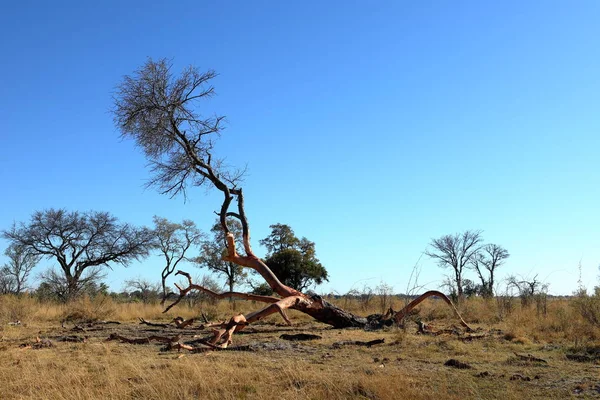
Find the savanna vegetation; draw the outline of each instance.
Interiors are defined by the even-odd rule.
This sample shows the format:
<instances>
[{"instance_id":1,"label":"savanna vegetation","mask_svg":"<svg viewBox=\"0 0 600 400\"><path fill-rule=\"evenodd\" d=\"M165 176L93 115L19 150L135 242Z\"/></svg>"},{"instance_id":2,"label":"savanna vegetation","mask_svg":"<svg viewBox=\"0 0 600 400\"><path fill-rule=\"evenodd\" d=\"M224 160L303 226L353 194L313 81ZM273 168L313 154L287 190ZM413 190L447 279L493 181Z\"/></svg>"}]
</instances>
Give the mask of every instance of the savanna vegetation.
<instances>
[{"instance_id":1,"label":"savanna vegetation","mask_svg":"<svg viewBox=\"0 0 600 400\"><path fill-rule=\"evenodd\" d=\"M297 237L291 226L280 223L271 225L271 233L259 242L268 251L264 260L254 254L242 186L245 170L232 168L215 154L215 139L222 133L223 116L204 117L198 106L215 93L211 81L217 73L189 67L176 76L167 60L149 61L119 84L114 97L113 119L123 138L133 140L146 157L152 173L148 185L169 196L187 196L190 188L201 187L218 192L222 202L216 205L217 220L207 234L197 227L192 217L177 223L155 215L153 228L132 226L103 211L41 210L1 232L10 244L5 253L9 261L2 268L0 307L0 398L46 398L50 399L123 398L166 399L195 398L367 398L371 399L562 398L575 394L600 395L596 364L600 357L600 290L589 295L582 287L569 298L549 298L546 285L535 277L498 278L498 271L511 255L501 245L484 242L482 231L470 230L433 239L425 255L450 272L442 289L420 292L416 268L409 280L413 283L401 296L385 283L340 295L320 295L311 290L330 278L326 268L317 257L317 244L305 237ZM108 270L144 259L150 254L159 254L165 263L154 280L142 277L124 282L122 292L112 292L101 282ZM57 266L41 273L38 288L27 287L34 267L43 258ZM191 271L205 271L204 277L191 275Z\"/></svg>"},{"instance_id":2,"label":"savanna vegetation","mask_svg":"<svg viewBox=\"0 0 600 400\"><path fill-rule=\"evenodd\" d=\"M598 396L597 365L600 354L599 340L600 294L580 294L571 298L546 298L543 307L539 298L503 297L488 299L478 296L467 299L459 305L464 318L475 330L467 334L455 325L456 321L449 308L441 308L438 301L428 298L400 325L373 331L358 329L333 329L297 311L289 311L294 326L285 326L276 314L248 327L236 336L235 349L204 352L168 349L168 343L155 342L134 344L108 339L116 335L132 339L154 336L179 337L180 343L193 343L211 336L211 328L204 327L204 317L212 321L227 320L235 307L227 300L215 300L209 297L190 299L164 315L158 287L156 298L150 301L127 301L100 294L93 297L84 296L67 303L40 299L29 295L4 295L0 303L1 339L0 398L41 398L56 399L131 398L164 399L201 398L272 398L275 391L278 398L433 399L485 398L490 399L552 398L560 399L575 395ZM399 308L407 300L398 296L357 295L326 299L354 313L375 313L388 306ZM180 330L171 320L179 316L185 319L196 318L197 323ZM250 312L257 306L251 302L235 301L236 312ZM318 335L303 341L289 341L285 335ZM352 343L377 341L385 340L369 347ZM151 326L140 324L141 319L164 326Z\"/></svg>"}]
</instances>

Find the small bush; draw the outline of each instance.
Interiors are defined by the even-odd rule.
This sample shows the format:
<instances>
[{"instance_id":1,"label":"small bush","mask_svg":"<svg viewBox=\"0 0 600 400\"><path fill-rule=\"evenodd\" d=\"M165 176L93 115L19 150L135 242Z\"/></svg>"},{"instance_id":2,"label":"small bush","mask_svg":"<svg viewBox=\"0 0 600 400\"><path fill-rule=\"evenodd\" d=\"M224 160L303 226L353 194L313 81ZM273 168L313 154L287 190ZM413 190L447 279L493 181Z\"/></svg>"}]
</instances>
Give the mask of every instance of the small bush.
<instances>
[{"instance_id":1,"label":"small bush","mask_svg":"<svg viewBox=\"0 0 600 400\"><path fill-rule=\"evenodd\" d=\"M588 295L586 289L580 289L576 294L572 302L573 307L586 322L595 326L600 326L600 287L596 287L593 295Z\"/></svg>"},{"instance_id":2,"label":"small bush","mask_svg":"<svg viewBox=\"0 0 600 400\"><path fill-rule=\"evenodd\" d=\"M92 298L84 296L67 304L67 306L63 318L64 321L87 321L91 322L106 319L114 315L116 311L116 307L110 296L99 295Z\"/></svg>"}]
</instances>

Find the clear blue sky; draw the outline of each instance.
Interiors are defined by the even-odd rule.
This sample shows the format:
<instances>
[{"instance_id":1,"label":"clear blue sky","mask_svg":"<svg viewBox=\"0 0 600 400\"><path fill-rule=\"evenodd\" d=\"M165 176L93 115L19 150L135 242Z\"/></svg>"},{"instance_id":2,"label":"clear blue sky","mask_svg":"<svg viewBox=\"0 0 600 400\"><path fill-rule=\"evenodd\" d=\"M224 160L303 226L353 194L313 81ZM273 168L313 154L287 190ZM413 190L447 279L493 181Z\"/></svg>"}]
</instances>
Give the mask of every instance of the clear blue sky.
<instances>
[{"instance_id":1,"label":"clear blue sky","mask_svg":"<svg viewBox=\"0 0 600 400\"><path fill-rule=\"evenodd\" d=\"M219 96L204 104L206 112L227 115L228 125L218 149L233 164L249 166L250 174L244 186L253 240L258 254L264 254L257 241L268 234L270 223L289 223L298 234L316 242L317 254L330 273L330 282L320 286L319 292L338 291L385 282L404 292L411 268L432 238L469 229L483 229L486 241L503 245L512 255L498 277L513 273L539 277L550 284L550 293L568 294L576 289L580 259L585 284L596 285L600 258L600 52L600 3L595 1L443 1L165 2L12 2L4 4L0 16L0 180L3 185L0 229L28 219L34 210L63 207L72 210L107 210L128 223L151 225L153 214L176 220L189 218L208 231L220 200L200 190L191 191L189 201L172 200L142 187L149 175L143 157L130 141L121 141L110 116L111 94L123 76L138 68L148 58L172 57L176 70L190 64L220 72L215 84ZM123 280L140 275L159 280L160 258L109 272L107 283L119 290ZM444 271L424 257L420 282L436 289ZM44 260L39 269L53 265Z\"/></svg>"}]
</instances>

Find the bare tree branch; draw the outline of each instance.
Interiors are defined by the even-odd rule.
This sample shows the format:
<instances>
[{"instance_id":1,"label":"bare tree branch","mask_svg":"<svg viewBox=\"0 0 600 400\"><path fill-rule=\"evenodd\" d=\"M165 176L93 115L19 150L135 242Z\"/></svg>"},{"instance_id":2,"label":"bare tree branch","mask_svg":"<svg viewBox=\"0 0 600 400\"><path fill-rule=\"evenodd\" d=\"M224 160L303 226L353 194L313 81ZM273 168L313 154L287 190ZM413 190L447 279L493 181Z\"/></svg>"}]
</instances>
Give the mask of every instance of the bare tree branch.
<instances>
[{"instance_id":1,"label":"bare tree branch","mask_svg":"<svg viewBox=\"0 0 600 400\"><path fill-rule=\"evenodd\" d=\"M454 275L454 283L456 284L457 294L460 299L463 295L463 288L462 279L465 266L473 259L480 249L480 244L482 240L481 231L468 231L462 233L458 233L454 235L445 235L436 239L432 239L430 244L433 250L424 252L426 255L433 259L437 260L439 266L445 268L452 268Z\"/></svg>"}]
</instances>

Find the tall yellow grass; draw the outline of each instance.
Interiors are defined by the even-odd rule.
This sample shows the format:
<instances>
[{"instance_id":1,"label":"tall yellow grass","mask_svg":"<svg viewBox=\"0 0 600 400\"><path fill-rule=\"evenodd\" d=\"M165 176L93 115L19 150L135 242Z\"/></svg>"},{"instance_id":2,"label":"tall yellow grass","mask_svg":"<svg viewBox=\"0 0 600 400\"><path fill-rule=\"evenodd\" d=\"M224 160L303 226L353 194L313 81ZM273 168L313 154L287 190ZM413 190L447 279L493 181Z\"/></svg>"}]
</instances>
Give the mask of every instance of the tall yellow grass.
<instances>
[{"instance_id":1,"label":"tall yellow grass","mask_svg":"<svg viewBox=\"0 0 600 400\"><path fill-rule=\"evenodd\" d=\"M517 299L512 299L511 311L506 314L506 305L495 299L471 298L462 302L458 307L467 322L484 327L495 327L506 332L507 337L538 342L570 342L577 346L595 342L600 339L600 327L596 321L585 316L596 309L600 310L600 297L579 297L548 299L547 313L540 313L533 303L523 307ZM123 322L135 322L141 317L149 320L170 321L176 316L187 318L199 318L203 312L212 321L226 320L235 314L253 311L265 306L261 303L240 301L233 303L228 301L208 302L191 305L183 301L167 313L163 313L164 307L157 303L119 303L109 297L99 296L92 299L84 297L67 304L40 301L30 296L0 296L0 326L5 326L8 322L20 320L24 324L60 323L61 321L102 320L115 320ZM418 307L418 313L414 318L434 324L438 321L450 322L454 319L451 310L442 302L434 299L426 301ZM362 315L380 312L380 306L375 298L367 308L358 298L330 298L329 300L351 312ZM311 321L310 316L294 311L288 311L295 322L304 322ZM396 297L391 305L396 310L401 308L406 302ZM279 315L273 315L264 322L281 322Z\"/></svg>"},{"instance_id":2,"label":"tall yellow grass","mask_svg":"<svg viewBox=\"0 0 600 400\"><path fill-rule=\"evenodd\" d=\"M136 321L138 317L156 321L168 321L178 315L185 318L198 317L202 311L214 320L224 320L236 313L255 310L264 305L244 302L231 303L227 301L191 305L183 302L165 315L161 304L119 303L108 297L83 298L69 304L45 303L30 297L1 296L0 301L0 399L260 399L267 398L290 399L475 399L565 398L569 391L540 391L539 387L514 383L507 378L483 379L468 371L452 371L442 366L447 357L461 357L497 369L496 377L514 370L503 362L512 351L535 351L546 343L558 343L568 347L594 344L600 337L598 327L582 313L578 298L549 300L546 314L540 314L534 305L523 307L516 298L510 312L506 312L506 304L495 300L469 299L458 305L468 323L484 329L500 329L504 332L502 341L490 340L466 344L455 338L415 335L400 328L378 333L391 345L370 349L348 348L332 352L329 347L334 341L373 338L374 333L355 330L321 332L328 335L318 344L316 352L219 352L189 355L171 352L159 353L154 345L127 345L96 338L85 343L62 343L50 349L21 350L18 343L31 341L40 330L53 331L66 319ZM441 301L427 300L420 307L416 316L439 328L457 323L449 308ZM375 300L368 307L355 298L327 299L361 315L379 312L381 307ZM311 321L307 315L290 311L290 318L296 323ZM267 333L262 336L242 339L272 341L277 336ZM274 315L265 323L282 323L280 316ZM399 309L405 302L396 297L392 308ZM384 364L374 361L374 356L390 358ZM11 327L7 322L21 320L23 326ZM414 332L416 324L409 322L409 331Z\"/></svg>"}]
</instances>

